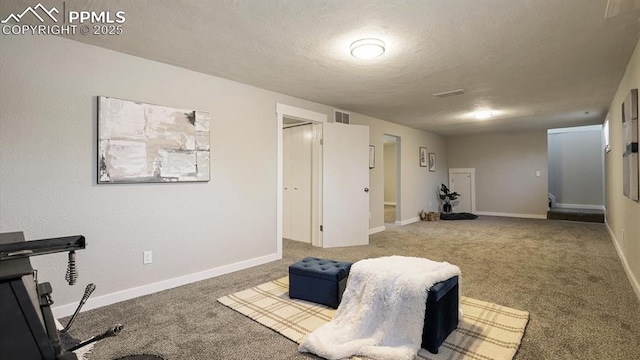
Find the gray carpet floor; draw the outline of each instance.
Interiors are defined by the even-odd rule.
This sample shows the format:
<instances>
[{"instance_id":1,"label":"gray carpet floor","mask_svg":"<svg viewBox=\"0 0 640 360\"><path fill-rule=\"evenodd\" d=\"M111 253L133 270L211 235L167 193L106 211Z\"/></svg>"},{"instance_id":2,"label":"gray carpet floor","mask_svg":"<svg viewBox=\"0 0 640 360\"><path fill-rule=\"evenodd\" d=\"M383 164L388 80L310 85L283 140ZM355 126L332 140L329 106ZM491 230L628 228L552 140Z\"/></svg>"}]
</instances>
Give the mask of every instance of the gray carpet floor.
<instances>
[{"instance_id":1,"label":"gray carpet floor","mask_svg":"<svg viewBox=\"0 0 640 360\"><path fill-rule=\"evenodd\" d=\"M462 270L462 295L531 312L530 321L515 360L564 359L640 359L640 302L633 292L604 224L543 220L502 218L481 216L477 220L424 222L390 228L384 232L372 235L369 246L329 249L319 249L299 242L284 241L284 259L275 262L81 313L71 331L75 337L86 338L120 321L125 327L121 335L98 343L90 359L110 359L133 353L159 354L168 359L293 359L316 358L311 355L298 353L296 344L265 327L216 302L216 298L287 275L288 265L306 256L314 256L350 261L388 255L418 256L457 264Z\"/></svg>"}]
</instances>

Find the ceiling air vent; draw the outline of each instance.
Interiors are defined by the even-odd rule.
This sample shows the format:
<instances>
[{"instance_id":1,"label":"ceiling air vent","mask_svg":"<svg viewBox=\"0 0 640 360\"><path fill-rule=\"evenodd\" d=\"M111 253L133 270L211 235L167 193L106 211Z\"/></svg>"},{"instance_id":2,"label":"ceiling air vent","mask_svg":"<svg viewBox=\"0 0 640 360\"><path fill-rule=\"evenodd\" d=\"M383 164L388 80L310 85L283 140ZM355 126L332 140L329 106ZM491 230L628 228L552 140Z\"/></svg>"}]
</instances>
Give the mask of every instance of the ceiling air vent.
<instances>
[{"instance_id":1,"label":"ceiling air vent","mask_svg":"<svg viewBox=\"0 0 640 360\"><path fill-rule=\"evenodd\" d=\"M466 93L464 89L455 89L457 90L453 90L444 92L436 93L432 94L432 96L442 98L459 95L465 94Z\"/></svg>"},{"instance_id":2,"label":"ceiling air vent","mask_svg":"<svg viewBox=\"0 0 640 360\"><path fill-rule=\"evenodd\" d=\"M334 110L335 117L335 121L336 123L340 123L349 124L350 122L350 113L338 110Z\"/></svg>"}]
</instances>

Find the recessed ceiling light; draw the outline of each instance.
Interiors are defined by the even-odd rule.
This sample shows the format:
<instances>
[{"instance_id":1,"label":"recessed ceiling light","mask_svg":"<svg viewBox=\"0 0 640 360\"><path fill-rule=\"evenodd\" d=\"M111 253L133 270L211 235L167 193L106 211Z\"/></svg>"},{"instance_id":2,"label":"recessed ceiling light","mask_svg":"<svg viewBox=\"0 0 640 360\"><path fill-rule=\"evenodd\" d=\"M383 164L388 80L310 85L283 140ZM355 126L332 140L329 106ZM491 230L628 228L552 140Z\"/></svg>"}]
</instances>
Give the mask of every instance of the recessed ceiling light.
<instances>
[{"instance_id":1,"label":"recessed ceiling light","mask_svg":"<svg viewBox=\"0 0 640 360\"><path fill-rule=\"evenodd\" d=\"M363 39L353 42L350 47L351 55L357 58L366 59L370 59L378 57L385 53L385 45L383 41L376 39L368 38L370 39Z\"/></svg>"},{"instance_id":2,"label":"recessed ceiling light","mask_svg":"<svg viewBox=\"0 0 640 360\"><path fill-rule=\"evenodd\" d=\"M478 119L482 120L491 118L493 115L493 110L479 110L474 113L475 118Z\"/></svg>"}]
</instances>

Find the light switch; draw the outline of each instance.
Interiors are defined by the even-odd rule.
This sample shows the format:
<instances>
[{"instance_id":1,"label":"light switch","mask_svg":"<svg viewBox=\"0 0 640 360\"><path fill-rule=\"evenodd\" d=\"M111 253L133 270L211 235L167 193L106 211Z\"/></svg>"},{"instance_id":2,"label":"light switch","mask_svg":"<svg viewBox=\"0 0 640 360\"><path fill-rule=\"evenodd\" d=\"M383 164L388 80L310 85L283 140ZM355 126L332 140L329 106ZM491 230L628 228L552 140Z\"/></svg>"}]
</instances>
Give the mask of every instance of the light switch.
<instances>
[{"instance_id":1,"label":"light switch","mask_svg":"<svg viewBox=\"0 0 640 360\"><path fill-rule=\"evenodd\" d=\"M536 177L540 177L541 175L541 171L539 170L537 170L535 174L536 174Z\"/></svg>"}]
</instances>

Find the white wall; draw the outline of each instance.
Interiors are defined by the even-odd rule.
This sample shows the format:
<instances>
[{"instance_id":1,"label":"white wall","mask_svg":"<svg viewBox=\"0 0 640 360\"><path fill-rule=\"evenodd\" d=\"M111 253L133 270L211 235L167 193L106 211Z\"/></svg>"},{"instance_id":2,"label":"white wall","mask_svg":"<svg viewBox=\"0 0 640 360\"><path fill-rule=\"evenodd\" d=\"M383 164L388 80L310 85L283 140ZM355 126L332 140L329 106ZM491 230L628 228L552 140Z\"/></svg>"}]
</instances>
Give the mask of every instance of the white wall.
<instances>
[{"instance_id":1,"label":"white wall","mask_svg":"<svg viewBox=\"0 0 640 360\"><path fill-rule=\"evenodd\" d=\"M450 168L475 168L476 190L476 209L478 213L489 213L516 216L546 218L548 181L547 176L547 131L533 131L531 132L495 133L453 137L447 138L447 148L448 164ZM536 177L536 171L540 171L540 177Z\"/></svg>"},{"instance_id":2,"label":"white wall","mask_svg":"<svg viewBox=\"0 0 640 360\"><path fill-rule=\"evenodd\" d=\"M384 203L396 203L396 146L395 142L385 142L383 145L383 154L384 158L380 166L384 166Z\"/></svg>"},{"instance_id":3,"label":"white wall","mask_svg":"<svg viewBox=\"0 0 640 360\"><path fill-rule=\"evenodd\" d=\"M605 154L606 182L606 220L625 268L638 297L640 297L640 203L629 199L623 195L622 184L622 156L623 150L621 106L631 89L640 88L640 40L639 40L611 104L608 116L610 120L610 139L611 151Z\"/></svg>"},{"instance_id":4,"label":"white wall","mask_svg":"<svg viewBox=\"0 0 640 360\"><path fill-rule=\"evenodd\" d=\"M77 254L81 286L68 287L64 281L66 253L32 258L41 280L53 282L55 305L77 302L87 282L96 282L95 297L253 259L257 262L275 260L276 248L276 125L275 104L281 102L331 114L331 108L230 81L52 36L3 36L1 44L0 77L0 140L1 146L0 167L0 232L24 231L27 239L35 239L80 234L87 237L87 249ZM193 108L211 113L211 181L206 183L113 185L96 185L96 95L101 95L184 108ZM153 250L153 264L142 266L143 250Z\"/></svg>"},{"instance_id":5,"label":"white wall","mask_svg":"<svg viewBox=\"0 0 640 360\"><path fill-rule=\"evenodd\" d=\"M548 158L549 192L555 196L558 205L574 205L603 206L604 202L602 126L595 126L549 130L548 135Z\"/></svg>"},{"instance_id":6,"label":"white wall","mask_svg":"<svg viewBox=\"0 0 640 360\"><path fill-rule=\"evenodd\" d=\"M31 258L41 280L53 283L55 305L76 304L88 282L95 282L98 288L85 309L192 280L276 259L276 146L277 132L275 106L280 102L333 116L333 108L246 85L52 36L2 36L0 45L0 232L24 231L28 240L78 234L87 236L87 249L78 252L79 285L70 288L64 281L67 254L56 254ZM96 185L96 99L100 95L211 112L211 181L206 183L111 185ZM434 142L444 152L441 137L352 113L354 121L371 125L371 143L381 150L383 129L395 129L406 138L412 152L407 150L406 197L412 199L411 191L418 189L417 202L407 201L406 213L416 213L428 197L419 190L429 186L425 172L416 175L417 147ZM377 211L371 227L383 226L382 166L372 170L372 210ZM153 264L142 266L142 253L146 250L153 250ZM64 309L67 314L74 310L71 306Z\"/></svg>"}]
</instances>

